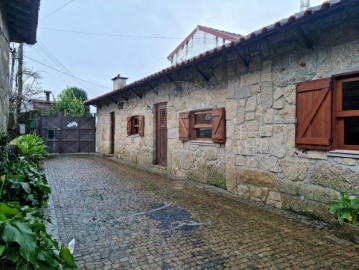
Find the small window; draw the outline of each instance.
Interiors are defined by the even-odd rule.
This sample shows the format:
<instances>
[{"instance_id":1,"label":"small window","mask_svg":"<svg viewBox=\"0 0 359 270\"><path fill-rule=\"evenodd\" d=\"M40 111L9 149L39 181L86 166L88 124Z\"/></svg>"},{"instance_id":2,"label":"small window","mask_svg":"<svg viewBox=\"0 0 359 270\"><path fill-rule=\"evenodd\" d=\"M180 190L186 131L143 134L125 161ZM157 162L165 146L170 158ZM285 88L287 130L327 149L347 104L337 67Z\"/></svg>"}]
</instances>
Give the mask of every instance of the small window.
<instances>
[{"instance_id":1,"label":"small window","mask_svg":"<svg viewBox=\"0 0 359 270\"><path fill-rule=\"evenodd\" d=\"M185 112L180 113L179 126L179 139L183 141L193 140L204 141L212 141L218 143L225 143L225 108L215 108L217 109L199 111Z\"/></svg>"},{"instance_id":2,"label":"small window","mask_svg":"<svg viewBox=\"0 0 359 270\"><path fill-rule=\"evenodd\" d=\"M359 76L343 78L344 79L337 79L335 85L335 95L336 109L334 113L335 115L335 125L336 129L334 133L335 146L339 149L354 150L359 150Z\"/></svg>"},{"instance_id":3,"label":"small window","mask_svg":"<svg viewBox=\"0 0 359 270\"><path fill-rule=\"evenodd\" d=\"M191 127L192 134L191 139L194 140L211 140L212 136L212 112L210 111L201 111L197 112L192 112L190 122L192 123Z\"/></svg>"},{"instance_id":4,"label":"small window","mask_svg":"<svg viewBox=\"0 0 359 270\"><path fill-rule=\"evenodd\" d=\"M143 115L140 115L136 116L132 116L127 118L127 132L128 136L135 135L145 136L144 135L144 117Z\"/></svg>"},{"instance_id":5,"label":"small window","mask_svg":"<svg viewBox=\"0 0 359 270\"><path fill-rule=\"evenodd\" d=\"M297 115L296 144L297 148L331 150L337 149L342 150L354 150L359 151L359 74L354 75L339 77L333 79L329 78L299 83L296 90L297 98Z\"/></svg>"}]
</instances>

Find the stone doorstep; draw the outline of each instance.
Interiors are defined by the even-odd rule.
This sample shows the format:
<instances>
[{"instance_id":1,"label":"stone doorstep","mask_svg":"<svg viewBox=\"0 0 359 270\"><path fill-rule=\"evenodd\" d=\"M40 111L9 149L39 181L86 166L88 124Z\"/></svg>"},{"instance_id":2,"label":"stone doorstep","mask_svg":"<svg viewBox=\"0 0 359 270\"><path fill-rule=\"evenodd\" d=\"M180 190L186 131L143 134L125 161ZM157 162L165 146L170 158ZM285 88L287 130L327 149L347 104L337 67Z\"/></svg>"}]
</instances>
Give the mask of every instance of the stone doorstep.
<instances>
[{"instance_id":1,"label":"stone doorstep","mask_svg":"<svg viewBox=\"0 0 359 270\"><path fill-rule=\"evenodd\" d=\"M330 223L332 225L334 234L339 237L344 238L357 244L359 244L359 226L354 225L347 223L339 224L339 223L336 219L332 219Z\"/></svg>"}]
</instances>

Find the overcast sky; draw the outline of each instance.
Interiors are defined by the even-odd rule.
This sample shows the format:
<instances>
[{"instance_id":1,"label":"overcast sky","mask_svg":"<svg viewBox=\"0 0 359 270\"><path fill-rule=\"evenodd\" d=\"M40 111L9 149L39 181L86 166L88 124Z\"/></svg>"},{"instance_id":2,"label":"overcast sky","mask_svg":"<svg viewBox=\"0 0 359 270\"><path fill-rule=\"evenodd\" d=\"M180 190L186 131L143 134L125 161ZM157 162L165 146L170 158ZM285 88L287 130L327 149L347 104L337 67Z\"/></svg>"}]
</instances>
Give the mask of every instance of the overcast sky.
<instances>
[{"instance_id":1,"label":"overcast sky","mask_svg":"<svg viewBox=\"0 0 359 270\"><path fill-rule=\"evenodd\" d=\"M41 73L42 78L41 83L44 90L50 90L57 95L60 91L68 86L76 86L87 90L90 99L112 90L112 78L119 74L129 78L128 83L138 80L169 66L168 56L176 47L197 25L201 25L244 35L287 17L299 11L300 0L122 0L47 0L41 0L37 38L37 44L25 47L26 65ZM322 4L323 0L311 0L311 6ZM75 79L50 68L70 74L83 80Z\"/></svg>"}]
</instances>

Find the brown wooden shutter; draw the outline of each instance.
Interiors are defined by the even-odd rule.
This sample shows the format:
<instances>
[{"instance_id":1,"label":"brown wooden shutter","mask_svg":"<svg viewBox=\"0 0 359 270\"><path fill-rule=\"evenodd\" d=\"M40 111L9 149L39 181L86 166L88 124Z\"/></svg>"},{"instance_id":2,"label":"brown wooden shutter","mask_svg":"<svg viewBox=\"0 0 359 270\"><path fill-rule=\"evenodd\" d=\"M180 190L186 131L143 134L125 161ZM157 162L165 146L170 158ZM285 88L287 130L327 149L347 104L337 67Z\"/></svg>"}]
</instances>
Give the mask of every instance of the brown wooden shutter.
<instances>
[{"instance_id":1,"label":"brown wooden shutter","mask_svg":"<svg viewBox=\"0 0 359 270\"><path fill-rule=\"evenodd\" d=\"M182 141L188 141L189 139L190 130L189 125L189 112L181 112L179 115L179 139Z\"/></svg>"},{"instance_id":2,"label":"brown wooden shutter","mask_svg":"<svg viewBox=\"0 0 359 270\"><path fill-rule=\"evenodd\" d=\"M131 117L127 117L127 135L130 136L131 136L131 127L132 129L131 124Z\"/></svg>"},{"instance_id":3,"label":"brown wooden shutter","mask_svg":"<svg viewBox=\"0 0 359 270\"><path fill-rule=\"evenodd\" d=\"M144 136L144 117L143 115L139 115L138 117L139 123L139 134L140 136Z\"/></svg>"},{"instance_id":4,"label":"brown wooden shutter","mask_svg":"<svg viewBox=\"0 0 359 270\"><path fill-rule=\"evenodd\" d=\"M329 150L331 149L332 125L332 94L330 90L331 78L317 80L298 83L296 90L297 107L296 110L297 123L296 132L296 147L304 149L316 149Z\"/></svg>"},{"instance_id":5,"label":"brown wooden shutter","mask_svg":"<svg viewBox=\"0 0 359 270\"><path fill-rule=\"evenodd\" d=\"M225 127L226 129L225 121L226 123L225 114L225 108L214 108L216 109L212 109L212 141L216 143L220 143L224 145L226 137Z\"/></svg>"}]
</instances>

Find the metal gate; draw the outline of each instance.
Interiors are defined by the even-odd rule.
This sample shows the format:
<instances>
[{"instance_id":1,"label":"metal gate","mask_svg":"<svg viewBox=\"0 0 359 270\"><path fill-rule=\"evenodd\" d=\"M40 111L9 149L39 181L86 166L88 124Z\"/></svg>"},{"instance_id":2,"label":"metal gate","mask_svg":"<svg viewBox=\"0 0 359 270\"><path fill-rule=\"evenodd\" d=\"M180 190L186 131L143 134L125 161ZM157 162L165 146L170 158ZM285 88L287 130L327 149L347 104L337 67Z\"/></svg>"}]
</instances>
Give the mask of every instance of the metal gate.
<instances>
[{"instance_id":1,"label":"metal gate","mask_svg":"<svg viewBox=\"0 0 359 270\"><path fill-rule=\"evenodd\" d=\"M49 153L72 153L91 152L95 152L95 133L96 129L95 124L95 117L75 117L53 116L42 116L39 127L38 128L39 134L47 143Z\"/></svg>"}]
</instances>

